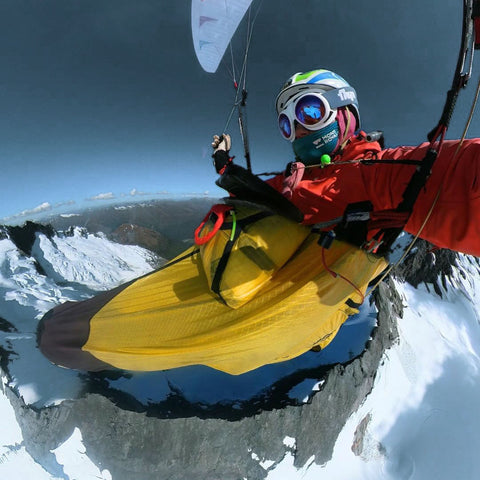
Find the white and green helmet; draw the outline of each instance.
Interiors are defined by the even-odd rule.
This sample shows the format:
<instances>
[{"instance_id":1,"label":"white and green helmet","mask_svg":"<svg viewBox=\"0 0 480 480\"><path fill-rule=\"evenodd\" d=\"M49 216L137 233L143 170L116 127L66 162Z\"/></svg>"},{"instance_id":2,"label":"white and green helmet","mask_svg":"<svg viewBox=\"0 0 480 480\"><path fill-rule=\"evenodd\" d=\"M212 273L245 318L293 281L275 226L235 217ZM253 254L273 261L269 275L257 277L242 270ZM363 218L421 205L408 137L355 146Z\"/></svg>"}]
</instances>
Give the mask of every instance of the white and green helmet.
<instances>
[{"instance_id":1,"label":"white and green helmet","mask_svg":"<svg viewBox=\"0 0 480 480\"><path fill-rule=\"evenodd\" d=\"M356 91L346 80L337 74L331 71L323 69L317 69L305 73L299 72L290 77L282 88L276 99L276 108L277 114L281 113L292 98L297 97L302 93L307 93L314 92L325 96L332 108L336 109L343 106L347 106L352 107L353 112L357 120L357 128L360 128L360 116Z\"/></svg>"}]
</instances>

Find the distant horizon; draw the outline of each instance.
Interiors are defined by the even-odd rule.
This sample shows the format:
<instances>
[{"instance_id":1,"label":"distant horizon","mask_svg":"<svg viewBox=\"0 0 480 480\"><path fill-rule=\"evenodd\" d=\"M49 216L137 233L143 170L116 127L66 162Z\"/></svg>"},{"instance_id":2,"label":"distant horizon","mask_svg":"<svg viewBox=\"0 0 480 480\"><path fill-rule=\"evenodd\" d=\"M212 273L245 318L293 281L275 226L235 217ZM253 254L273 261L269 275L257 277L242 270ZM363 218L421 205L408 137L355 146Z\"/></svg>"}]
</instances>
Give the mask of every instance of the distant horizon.
<instances>
[{"instance_id":1,"label":"distant horizon","mask_svg":"<svg viewBox=\"0 0 480 480\"><path fill-rule=\"evenodd\" d=\"M210 192L186 192L182 193L174 192L167 192L134 196L123 195L91 199L86 199L80 202L73 201L60 203L61 204L51 205L46 202L36 207L5 218L0 218L0 225L11 226L17 226L22 225L29 221L37 222L40 221L46 221L50 218L55 217L62 217L66 218L71 216L82 215L85 211L128 205L138 205L144 202L181 201L186 201L196 199L219 199L226 195L220 195L221 191L219 189L219 195L214 195Z\"/></svg>"}]
</instances>

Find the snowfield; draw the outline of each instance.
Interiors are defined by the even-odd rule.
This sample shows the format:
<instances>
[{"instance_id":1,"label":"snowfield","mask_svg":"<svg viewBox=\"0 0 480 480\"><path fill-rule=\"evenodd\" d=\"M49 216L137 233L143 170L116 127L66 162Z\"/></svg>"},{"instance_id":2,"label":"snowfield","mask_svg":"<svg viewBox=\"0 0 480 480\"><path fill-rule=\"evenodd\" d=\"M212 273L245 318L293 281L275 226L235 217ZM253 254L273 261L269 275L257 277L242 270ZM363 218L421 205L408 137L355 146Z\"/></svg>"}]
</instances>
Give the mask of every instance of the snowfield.
<instances>
[{"instance_id":1,"label":"snowfield","mask_svg":"<svg viewBox=\"0 0 480 480\"><path fill-rule=\"evenodd\" d=\"M333 479L404 480L445 480L455 478L466 480L478 478L480 462L477 452L480 445L480 416L477 411L480 399L480 309L475 300L480 294L480 279L477 264L464 255L460 261L461 270L468 274L465 278L457 269L442 298L428 292L424 285L416 289L409 285L396 282L397 289L401 292L406 307L404 316L398 324L399 343L386 352L383 364L379 369L373 390L359 410L349 419L337 441L333 459L327 464L322 466L312 465L297 472L293 466L293 455L287 456L282 464L268 474L268 480L300 479L305 480ZM361 445L355 444L356 432L362 421L366 432Z\"/></svg>"}]
</instances>

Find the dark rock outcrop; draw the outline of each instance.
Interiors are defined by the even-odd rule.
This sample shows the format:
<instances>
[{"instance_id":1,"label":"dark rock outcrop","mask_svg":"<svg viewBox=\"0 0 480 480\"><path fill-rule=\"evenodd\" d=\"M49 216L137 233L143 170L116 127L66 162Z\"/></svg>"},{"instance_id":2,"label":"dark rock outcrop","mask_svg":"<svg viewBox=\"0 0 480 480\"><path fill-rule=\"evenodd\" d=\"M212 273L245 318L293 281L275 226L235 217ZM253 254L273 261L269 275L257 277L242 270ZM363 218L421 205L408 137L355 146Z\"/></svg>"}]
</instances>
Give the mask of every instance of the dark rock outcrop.
<instances>
[{"instance_id":1,"label":"dark rock outcrop","mask_svg":"<svg viewBox=\"0 0 480 480\"><path fill-rule=\"evenodd\" d=\"M445 281L448 276L452 274L453 266L457 264L458 253L447 249L437 249L429 243L419 238L415 243L414 247L404 260L395 270L396 275L416 287L423 282L428 288L432 287L437 295L442 296L441 286L445 287Z\"/></svg>"},{"instance_id":2,"label":"dark rock outcrop","mask_svg":"<svg viewBox=\"0 0 480 480\"><path fill-rule=\"evenodd\" d=\"M36 233L44 233L49 239L55 234L55 230L49 225L45 225L29 221L28 221L22 226L9 226L5 227L11 240L16 246L16 247L27 255L31 255L32 248L36 238Z\"/></svg>"}]
</instances>

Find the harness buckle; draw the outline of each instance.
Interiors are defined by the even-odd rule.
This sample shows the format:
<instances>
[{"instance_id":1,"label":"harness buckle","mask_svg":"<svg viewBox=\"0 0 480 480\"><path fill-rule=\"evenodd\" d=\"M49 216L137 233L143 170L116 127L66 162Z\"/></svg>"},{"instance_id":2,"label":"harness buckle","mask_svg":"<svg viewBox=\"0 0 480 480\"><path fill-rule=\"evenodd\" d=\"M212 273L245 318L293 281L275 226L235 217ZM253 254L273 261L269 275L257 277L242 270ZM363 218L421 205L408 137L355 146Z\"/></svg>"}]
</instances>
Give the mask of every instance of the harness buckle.
<instances>
[{"instance_id":1,"label":"harness buckle","mask_svg":"<svg viewBox=\"0 0 480 480\"><path fill-rule=\"evenodd\" d=\"M361 248L367 252L372 254L376 254L378 251L380 247L384 242L383 239L378 239L374 237L373 239L368 240L363 244Z\"/></svg>"}]
</instances>

